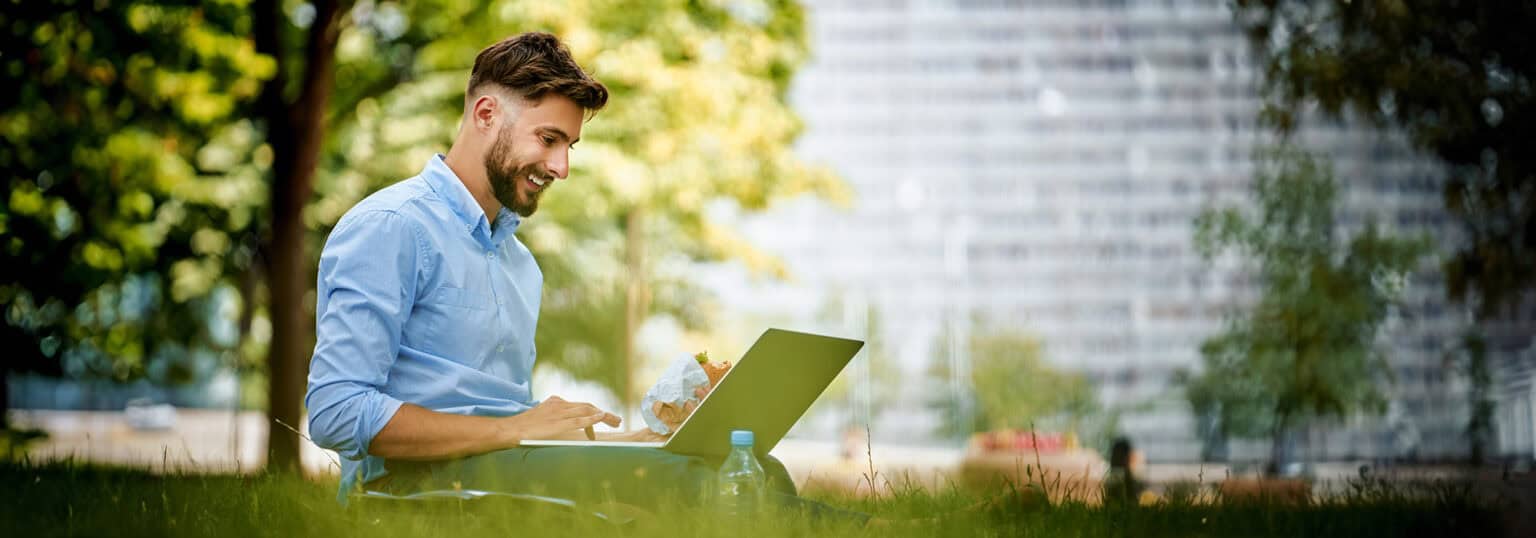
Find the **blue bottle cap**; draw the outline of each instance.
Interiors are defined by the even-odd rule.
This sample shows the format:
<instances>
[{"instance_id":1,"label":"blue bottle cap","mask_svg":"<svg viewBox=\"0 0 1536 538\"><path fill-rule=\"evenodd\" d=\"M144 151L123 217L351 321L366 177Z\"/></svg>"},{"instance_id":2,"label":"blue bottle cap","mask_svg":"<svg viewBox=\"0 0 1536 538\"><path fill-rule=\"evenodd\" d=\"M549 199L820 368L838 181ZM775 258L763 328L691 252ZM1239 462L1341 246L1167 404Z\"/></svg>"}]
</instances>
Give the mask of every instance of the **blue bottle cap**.
<instances>
[{"instance_id":1,"label":"blue bottle cap","mask_svg":"<svg viewBox=\"0 0 1536 538\"><path fill-rule=\"evenodd\" d=\"M752 431L748 430L732 430L730 438L732 446L744 446L751 447L754 443L754 435Z\"/></svg>"}]
</instances>

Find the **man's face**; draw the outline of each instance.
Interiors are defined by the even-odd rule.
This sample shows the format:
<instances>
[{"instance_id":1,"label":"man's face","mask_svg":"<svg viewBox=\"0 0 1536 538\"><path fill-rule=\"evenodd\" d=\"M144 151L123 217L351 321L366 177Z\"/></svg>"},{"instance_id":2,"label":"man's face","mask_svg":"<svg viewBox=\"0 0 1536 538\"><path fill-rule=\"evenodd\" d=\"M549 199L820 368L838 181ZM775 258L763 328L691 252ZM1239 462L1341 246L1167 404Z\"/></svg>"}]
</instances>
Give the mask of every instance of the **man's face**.
<instances>
[{"instance_id":1,"label":"man's face","mask_svg":"<svg viewBox=\"0 0 1536 538\"><path fill-rule=\"evenodd\" d=\"M536 103L524 102L519 110L509 110L506 121L485 156L487 176L495 198L505 207L524 217L529 217L536 211L540 197L558 179L566 178L569 171L568 152L579 139L583 115L582 109L567 97L549 94Z\"/></svg>"}]
</instances>

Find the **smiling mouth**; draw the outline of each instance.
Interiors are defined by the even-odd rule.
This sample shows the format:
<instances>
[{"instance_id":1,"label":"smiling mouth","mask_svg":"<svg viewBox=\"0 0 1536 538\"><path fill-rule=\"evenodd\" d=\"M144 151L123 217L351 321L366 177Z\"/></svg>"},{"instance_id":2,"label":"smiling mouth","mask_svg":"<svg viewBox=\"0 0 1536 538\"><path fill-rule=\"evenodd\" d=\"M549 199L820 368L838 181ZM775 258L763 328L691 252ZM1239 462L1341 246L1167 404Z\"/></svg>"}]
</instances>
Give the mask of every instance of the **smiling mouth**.
<instances>
[{"instance_id":1,"label":"smiling mouth","mask_svg":"<svg viewBox=\"0 0 1536 538\"><path fill-rule=\"evenodd\" d=\"M535 192L542 190L548 183L549 179L545 178L541 178L531 174L527 178L528 182L532 187Z\"/></svg>"}]
</instances>

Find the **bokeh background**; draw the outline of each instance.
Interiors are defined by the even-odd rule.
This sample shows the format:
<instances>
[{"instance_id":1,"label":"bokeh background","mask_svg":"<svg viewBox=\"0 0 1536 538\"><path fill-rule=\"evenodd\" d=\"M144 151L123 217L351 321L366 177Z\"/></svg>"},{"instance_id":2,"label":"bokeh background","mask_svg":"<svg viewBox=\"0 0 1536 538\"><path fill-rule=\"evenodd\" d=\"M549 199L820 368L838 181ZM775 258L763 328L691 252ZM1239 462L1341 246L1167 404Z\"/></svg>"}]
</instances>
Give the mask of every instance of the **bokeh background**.
<instances>
[{"instance_id":1,"label":"bokeh background","mask_svg":"<svg viewBox=\"0 0 1536 538\"><path fill-rule=\"evenodd\" d=\"M865 459L943 472L983 453L1018 451L1021 431L1102 463L1115 439L1127 440L1144 463L1177 475L1207 465L1295 474L1360 465L1531 464L1536 436L1536 168L1528 151L1536 135L1534 9L1522 3L1246 1L764 0L500 2L453 0L415 2L226 0L156 2L9 2L0 13L0 152L8 196L0 207L0 297L7 449L45 430L31 454L218 469L335 468L301 437L303 381L312 344L315 259L329 229L361 197L415 173L453 140L469 66L479 48L520 30L552 30L614 96L588 124L570 175L520 231L547 276L534 392L590 400L639 420L631 408L668 361L703 350L733 360L768 326L850 336L869 343L781 446L792 466L855 467Z\"/></svg>"}]
</instances>

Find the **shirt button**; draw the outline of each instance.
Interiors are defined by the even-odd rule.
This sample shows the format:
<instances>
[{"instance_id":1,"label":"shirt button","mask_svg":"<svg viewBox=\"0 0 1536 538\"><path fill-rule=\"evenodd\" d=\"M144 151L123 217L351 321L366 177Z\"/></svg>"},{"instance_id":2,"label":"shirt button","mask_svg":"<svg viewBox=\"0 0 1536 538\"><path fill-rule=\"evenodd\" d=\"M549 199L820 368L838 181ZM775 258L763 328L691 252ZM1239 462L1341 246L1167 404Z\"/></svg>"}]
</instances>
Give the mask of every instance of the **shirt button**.
<instances>
[{"instance_id":1,"label":"shirt button","mask_svg":"<svg viewBox=\"0 0 1536 538\"><path fill-rule=\"evenodd\" d=\"M487 258L490 259L494 259L495 256L493 251L487 251Z\"/></svg>"},{"instance_id":2,"label":"shirt button","mask_svg":"<svg viewBox=\"0 0 1536 538\"><path fill-rule=\"evenodd\" d=\"M504 351L504 345L498 345L498 347L496 349L497 352L500 353Z\"/></svg>"}]
</instances>

